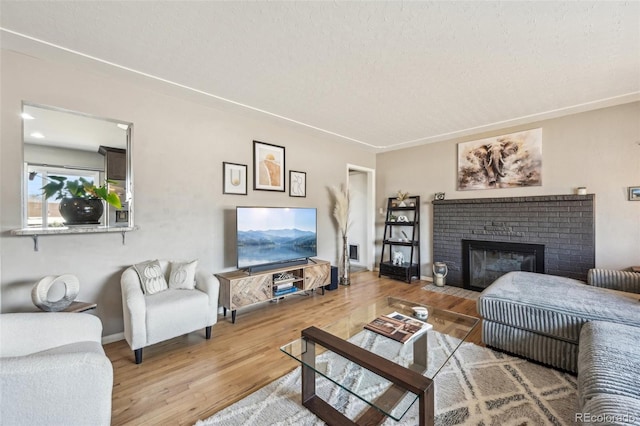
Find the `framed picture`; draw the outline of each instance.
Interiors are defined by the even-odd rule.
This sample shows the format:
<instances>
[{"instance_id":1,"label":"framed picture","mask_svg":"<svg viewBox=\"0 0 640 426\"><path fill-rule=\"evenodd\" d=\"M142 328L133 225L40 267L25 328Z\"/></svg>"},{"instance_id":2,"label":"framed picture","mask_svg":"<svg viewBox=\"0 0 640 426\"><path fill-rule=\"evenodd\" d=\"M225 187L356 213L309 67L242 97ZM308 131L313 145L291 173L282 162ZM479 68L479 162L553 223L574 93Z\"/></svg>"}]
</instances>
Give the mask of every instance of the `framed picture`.
<instances>
[{"instance_id":1,"label":"framed picture","mask_svg":"<svg viewBox=\"0 0 640 426\"><path fill-rule=\"evenodd\" d=\"M628 196L629 201L640 201L640 186L635 186L637 187L629 187Z\"/></svg>"},{"instance_id":2,"label":"framed picture","mask_svg":"<svg viewBox=\"0 0 640 426\"><path fill-rule=\"evenodd\" d=\"M289 195L292 197L306 197L306 173L304 172L290 170L289 175L290 183L289 188Z\"/></svg>"},{"instance_id":3,"label":"framed picture","mask_svg":"<svg viewBox=\"0 0 640 426\"><path fill-rule=\"evenodd\" d=\"M247 166L242 164L223 162L223 194L228 194L247 195Z\"/></svg>"},{"instance_id":4,"label":"framed picture","mask_svg":"<svg viewBox=\"0 0 640 426\"><path fill-rule=\"evenodd\" d=\"M284 173L285 167L285 149L284 147L257 141L253 141L254 179L254 190L261 190L276 191L285 192L285 177Z\"/></svg>"},{"instance_id":5,"label":"framed picture","mask_svg":"<svg viewBox=\"0 0 640 426\"><path fill-rule=\"evenodd\" d=\"M468 190L510 188L542 185L542 128L528 130L474 141L458 143L458 181L457 190Z\"/></svg>"}]
</instances>

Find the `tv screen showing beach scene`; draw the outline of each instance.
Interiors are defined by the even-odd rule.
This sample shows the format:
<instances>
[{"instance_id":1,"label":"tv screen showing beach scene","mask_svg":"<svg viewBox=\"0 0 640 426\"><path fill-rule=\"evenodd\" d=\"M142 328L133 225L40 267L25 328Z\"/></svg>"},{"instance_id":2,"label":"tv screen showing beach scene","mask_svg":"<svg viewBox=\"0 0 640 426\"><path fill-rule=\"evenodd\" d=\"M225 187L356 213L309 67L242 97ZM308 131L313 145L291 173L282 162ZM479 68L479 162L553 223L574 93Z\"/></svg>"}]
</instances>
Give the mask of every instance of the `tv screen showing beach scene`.
<instances>
[{"instance_id":1,"label":"tv screen showing beach scene","mask_svg":"<svg viewBox=\"0 0 640 426\"><path fill-rule=\"evenodd\" d=\"M317 255L317 214L315 208L243 207L236 207L237 225L237 268L243 268L309 258Z\"/></svg>"}]
</instances>

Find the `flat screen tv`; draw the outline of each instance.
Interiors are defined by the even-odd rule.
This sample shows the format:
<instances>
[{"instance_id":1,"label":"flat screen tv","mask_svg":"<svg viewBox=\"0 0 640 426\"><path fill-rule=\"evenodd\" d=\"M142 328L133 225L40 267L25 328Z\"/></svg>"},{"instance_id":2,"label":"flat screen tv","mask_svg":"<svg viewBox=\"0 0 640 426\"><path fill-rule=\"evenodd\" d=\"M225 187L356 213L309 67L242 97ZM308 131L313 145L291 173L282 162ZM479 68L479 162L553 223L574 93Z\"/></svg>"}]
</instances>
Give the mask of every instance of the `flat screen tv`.
<instances>
[{"instance_id":1,"label":"flat screen tv","mask_svg":"<svg viewBox=\"0 0 640 426\"><path fill-rule=\"evenodd\" d=\"M237 235L237 268L242 269L259 269L263 267L297 261L301 261L317 255L317 212L315 208L254 207L237 207L236 211Z\"/></svg>"}]
</instances>

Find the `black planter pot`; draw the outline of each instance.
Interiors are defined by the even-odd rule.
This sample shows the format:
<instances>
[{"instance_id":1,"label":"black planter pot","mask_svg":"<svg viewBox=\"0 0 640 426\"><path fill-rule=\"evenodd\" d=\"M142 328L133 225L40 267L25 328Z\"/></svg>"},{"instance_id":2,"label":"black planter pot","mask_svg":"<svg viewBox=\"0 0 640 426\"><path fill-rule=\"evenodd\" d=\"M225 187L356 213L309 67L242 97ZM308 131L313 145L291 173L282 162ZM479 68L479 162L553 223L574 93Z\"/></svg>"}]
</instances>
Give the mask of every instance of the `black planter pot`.
<instances>
[{"instance_id":1,"label":"black planter pot","mask_svg":"<svg viewBox=\"0 0 640 426\"><path fill-rule=\"evenodd\" d=\"M61 215L64 219L66 225L77 225L98 224L100 223L100 219L104 211L103 203L101 199L67 198L63 198L59 205L59 210Z\"/></svg>"}]
</instances>

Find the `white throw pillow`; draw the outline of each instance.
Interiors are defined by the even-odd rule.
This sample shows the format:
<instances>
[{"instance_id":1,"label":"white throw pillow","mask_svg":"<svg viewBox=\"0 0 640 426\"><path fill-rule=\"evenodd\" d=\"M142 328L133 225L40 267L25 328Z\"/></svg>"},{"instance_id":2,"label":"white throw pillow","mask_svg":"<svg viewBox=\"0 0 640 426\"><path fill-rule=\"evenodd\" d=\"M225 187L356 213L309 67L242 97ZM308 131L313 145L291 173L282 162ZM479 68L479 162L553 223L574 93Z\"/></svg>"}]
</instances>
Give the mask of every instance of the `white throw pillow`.
<instances>
[{"instance_id":1,"label":"white throw pillow","mask_svg":"<svg viewBox=\"0 0 640 426\"><path fill-rule=\"evenodd\" d=\"M168 289L168 285L165 278L158 260L153 260L134 265L134 268L138 274L142 287L144 293L149 295L157 293Z\"/></svg>"},{"instance_id":2,"label":"white throw pillow","mask_svg":"<svg viewBox=\"0 0 640 426\"><path fill-rule=\"evenodd\" d=\"M195 287L195 277L198 261L197 259L190 262L171 262L171 269L169 281L169 288L174 289L180 289L193 290Z\"/></svg>"}]
</instances>

